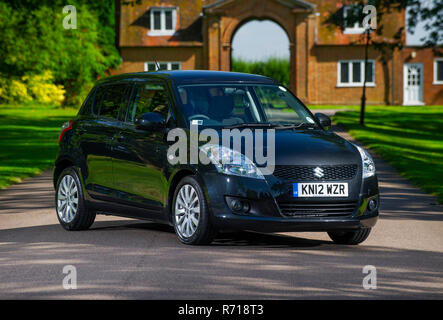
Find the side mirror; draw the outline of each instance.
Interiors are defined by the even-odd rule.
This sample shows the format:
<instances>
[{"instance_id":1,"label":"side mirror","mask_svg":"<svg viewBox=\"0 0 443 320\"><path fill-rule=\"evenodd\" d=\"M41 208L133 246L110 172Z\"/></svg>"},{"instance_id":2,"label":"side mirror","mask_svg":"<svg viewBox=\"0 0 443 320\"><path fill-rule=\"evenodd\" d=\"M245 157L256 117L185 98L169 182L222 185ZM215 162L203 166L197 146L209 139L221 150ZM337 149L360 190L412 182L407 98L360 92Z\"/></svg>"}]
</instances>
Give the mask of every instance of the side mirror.
<instances>
[{"instance_id":1,"label":"side mirror","mask_svg":"<svg viewBox=\"0 0 443 320\"><path fill-rule=\"evenodd\" d=\"M324 129L328 131L331 129L331 119L326 115L322 113L316 113L315 116L316 118Z\"/></svg>"},{"instance_id":2,"label":"side mirror","mask_svg":"<svg viewBox=\"0 0 443 320\"><path fill-rule=\"evenodd\" d=\"M135 126L137 129L149 131L158 131L164 128L165 128L165 121L164 117L160 114L156 112L148 112L150 113L146 113L135 119Z\"/></svg>"}]
</instances>

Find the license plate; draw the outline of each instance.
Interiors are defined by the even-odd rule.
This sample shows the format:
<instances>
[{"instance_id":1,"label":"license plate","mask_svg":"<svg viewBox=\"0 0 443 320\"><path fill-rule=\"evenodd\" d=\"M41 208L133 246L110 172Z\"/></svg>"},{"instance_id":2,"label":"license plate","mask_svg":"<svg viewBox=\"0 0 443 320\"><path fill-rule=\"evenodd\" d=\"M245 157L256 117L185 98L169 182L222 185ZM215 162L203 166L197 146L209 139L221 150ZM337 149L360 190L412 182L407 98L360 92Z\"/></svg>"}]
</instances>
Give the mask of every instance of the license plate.
<instances>
[{"instance_id":1,"label":"license plate","mask_svg":"<svg viewBox=\"0 0 443 320\"><path fill-rule=\"evenodd\" d=\"M296 197L348 197L348 183L293 183L293 196Z\"/></svg>"}]
</instances>

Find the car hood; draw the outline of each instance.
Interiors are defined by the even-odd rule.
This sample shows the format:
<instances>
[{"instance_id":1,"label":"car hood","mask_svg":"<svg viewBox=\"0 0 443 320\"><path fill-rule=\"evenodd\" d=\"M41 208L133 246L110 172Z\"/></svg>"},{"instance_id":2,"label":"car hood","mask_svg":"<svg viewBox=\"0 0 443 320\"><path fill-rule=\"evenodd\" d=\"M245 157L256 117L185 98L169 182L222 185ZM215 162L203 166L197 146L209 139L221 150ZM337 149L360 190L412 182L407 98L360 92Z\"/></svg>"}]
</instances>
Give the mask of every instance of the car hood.
<instances>
[{"instance_id":1,"label":"car hood","mask_svg":"<svg viewBox=\"0 0 443 320\"><path fill-rule=\"evenodd\" d=\"M344 139L333 133L320 130L292 131L285 130L277 130L275 133L275 165L332 165L357 164L361 164L361 157L356 147Z\"/></svg>"},{"instance_id":2,"label":"car hood","mask_svg":"<svg viewBox=\"0 0 443 320\"><path fill-rule=\"evenodd\" d=\"M355 146L344 139L333 133L321 130L291 130L275 130L275 165L330 165L361 164L361 157L359 152ZM267 137L267 130L263 130L263 139L265 146L264 148L255 148L254 162L261 166L264 161L257 161L257 152L266 155L272 149L266 145ZM243 154L245 150L243 144L242 149ZM220 138L222 132L218 130ZM233 143L231 139L231 148Z\"/></svg>"}]
</instances>

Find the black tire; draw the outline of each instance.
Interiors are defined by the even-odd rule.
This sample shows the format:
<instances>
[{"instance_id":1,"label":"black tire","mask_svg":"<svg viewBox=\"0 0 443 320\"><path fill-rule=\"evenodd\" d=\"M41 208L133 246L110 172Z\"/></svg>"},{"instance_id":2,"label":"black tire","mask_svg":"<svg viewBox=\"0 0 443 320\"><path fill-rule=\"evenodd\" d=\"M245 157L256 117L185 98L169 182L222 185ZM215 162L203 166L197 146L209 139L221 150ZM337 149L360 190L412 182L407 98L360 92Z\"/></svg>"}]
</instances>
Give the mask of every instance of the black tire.
<instances>
[{"instance_id":1,"label":"black tire","mask_svg":"<svg viewBox=\"0 0 443 320\"><path fill-rule=\"evenodd\" d=\"M68 167L62 171L58 179L55 192L55 198L56 212L59 222L64 229L70 231L76 231L89 229L89 228L93 223L96 216L96 212L87 208L84 198L83 190L82 185L77 172L74 167ZM78 193L77 194L78 201L77 206L77 210L72 221L67 222L63 220L60 216L58 206L59 188L61 188L61 183L66 176L72 177L76 187Z\"/></svg>"},{"instance_id":2,"label":"black tire","mask_svg":"<svg viewBox=\"0 0 443 320\"><path fill-rule=\"evenodd\" d=\"M371 228L363 228L356 231L334 231L328 232L329 237L336 243L338 244L353 245L357 245L361 243L367 239L371 231Z\"/></svg>"},{"instance_id":3,"label":"black tire","mask_svg":"<svg viewBox=\"0 0 443 320\"><path fill-rule=\"evenodd\" d=\"M203 245L210 244L214 239L217 234L217 229L212 225L207 203L203 190L196 178L192 176L187 176L178 183L174 193L171 209L171 215L175 231L180 242L189 245ZM190 185L194 188L197 193L198 198L200 206L199 222L194 234L189 237L184 237L179 230L178 227L175 214L175 210L177 198L180 189L186 185Z\"/></svg>"}]
</instances>

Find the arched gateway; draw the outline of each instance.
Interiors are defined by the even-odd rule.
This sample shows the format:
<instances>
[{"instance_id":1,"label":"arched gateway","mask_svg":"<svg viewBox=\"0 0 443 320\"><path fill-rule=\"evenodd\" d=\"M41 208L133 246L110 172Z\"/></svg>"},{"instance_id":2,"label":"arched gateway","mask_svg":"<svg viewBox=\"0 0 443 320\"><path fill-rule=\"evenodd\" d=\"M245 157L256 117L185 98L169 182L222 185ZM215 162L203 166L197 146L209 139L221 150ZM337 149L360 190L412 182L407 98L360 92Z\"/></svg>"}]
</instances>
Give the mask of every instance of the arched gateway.
<instances>
[{"instance_id":1,"label":"arched gateway","mask_svg":"<svg viewBox=\"0 0 443 320\"><path fill-rule=\"evenodd\" d=\"M204 7L203 24L204 56L207 63L207 69L229 71L231 67L231 47L234 34L245 22L255 19L261 20L269 19L277 23L285 30L290 42L290 88L302 99L307 98L307 80L309 51L314 44L315 17L314 10L315 6L307 2L298 0L220 0Z\"/></svg>"}]
</instances>

